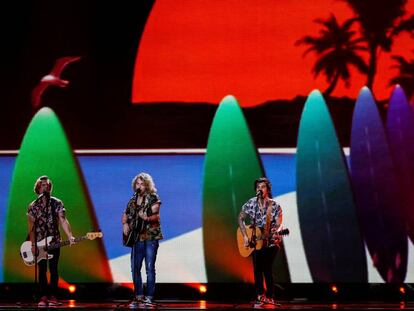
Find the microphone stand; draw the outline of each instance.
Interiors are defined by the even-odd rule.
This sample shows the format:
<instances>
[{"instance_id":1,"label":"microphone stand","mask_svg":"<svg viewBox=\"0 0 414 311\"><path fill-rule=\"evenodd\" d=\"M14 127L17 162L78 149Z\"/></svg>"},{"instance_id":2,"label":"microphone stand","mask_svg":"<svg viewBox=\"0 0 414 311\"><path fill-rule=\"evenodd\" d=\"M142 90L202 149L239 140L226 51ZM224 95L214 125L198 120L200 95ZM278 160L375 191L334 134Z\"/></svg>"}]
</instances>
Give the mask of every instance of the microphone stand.
<instances>
[{"instance_id":1,"label":"microphone stand","mask_svg":"<svg viewBox=\"0 0 414 311\"><path fill-rule=\"evenodd\" d=\"M252 246L255 248L257 244L256 224L256 221L259 204L259 199L261 195L262 197L262 191L260 190L256 193L256 197L257 203L255 207L255 214L253 219L253 223L251 227L252 227Z\"/></svg>"},{"instance_id":2,"label":"microphone stand","mask_svg":"<svg viewBox=\"0 0 414 311\"><path fill-rule=\"evenodd\" d=\"M34 239L33 237L34 243L34 263L35 267L34 272L34 285L35 291L33 295L33 299L36 301L38 297L36 296L39 296L40 290L39 286L40 286L38 279L38 261L39 251L37 238L38 220L39 219L35 218L33 225L32 231L34 231ZM42 194L36 200L36 204L42 198ZM30 238L30 232L29 234L29 240Z\"/></svg>"},{"instance_id":3,"label":"microphone stand","mask_svg":"<svg viewBox=\"0 0 414 311\"><path fill-rule=\"evenodd\" d=\"M138 273L136 265L136 250L135 243L136 245L137 232L135 232L137 226L139 209L138 202L140 193L140 189L137 189L135 195L135 207L136 205L135 211L133 225L131 229L129 230L133 230L133 232L132 236L134 240L134 242L132 248L133 272L132 270L133 276L133 282L134 286L133 297L133 301L135 301L137 288L136 289L137 283L137 275Z\"/></svg>"},{"instance_id":4,"label":"microphone stand","mask_svg":"<svg viewBox=\"0 0 414 311\"><path fill-rule=\"evenodd\" d=\"M35 293L33 298L36 300L37 300L39 292L40 292L38 280L38 266L37 262L38 258L38 253L37 236L37 232L38 222L37 217L34 222L34 226L33 226L32 230L34 230L34 259L35 263L34 276L34 283Z\"/></svg>"},{"instance_id":5,"label":"microphone stand","mask_svg":"<svg viewBox=\"0 0 414 311\"><path fill-rule=\"evenodd\" d=\"M48 245L48 230L49 212L50 195L49 193L45 193L42 195L46 198L45 209L46 215L46 219L44 227L45 239L45 244L44 248L46 256L46 282L45 293L42 294L48 294L49 292L49 288L47 278L47 270L49 266L49 262ZM54 221L53 218L52 221Z\"/></svg>"},{"instance_id":6,"label":"microphone stand","mask_svg":"<svg viewBox=\"0 0 414 311\"><path fill-rule=\"evenodd\" d=\"M253 219L252 228L252 237L251 241L252 247L256 248L257 241L256 228L256 220L258 208L259 202L258 203L259 197L258 199L259 195L256 196L257 202L257 203L255 207L255 214Z\"/></svg>"}]
</instances>

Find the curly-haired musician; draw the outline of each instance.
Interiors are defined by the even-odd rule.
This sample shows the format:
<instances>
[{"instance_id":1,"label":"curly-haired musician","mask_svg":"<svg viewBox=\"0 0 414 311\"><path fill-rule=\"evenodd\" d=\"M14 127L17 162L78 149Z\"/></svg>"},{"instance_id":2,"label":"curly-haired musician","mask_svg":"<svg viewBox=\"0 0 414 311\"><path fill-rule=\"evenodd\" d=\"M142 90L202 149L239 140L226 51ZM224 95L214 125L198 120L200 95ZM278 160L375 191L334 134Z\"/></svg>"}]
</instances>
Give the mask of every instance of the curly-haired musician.
<instances>
[{"instance_id":1,"label":"curly-haired musician","mask_svg":"<svg viewBox=\"0 0 414 311\"><path fill-rule=\"evenodd\" d=\"M130 308L137 308L150 307L155 305L153 300L155 289L155 264L159 242L163 237L160 222L160 208L161 202L152 178L148 173L140 173L132 180L132 188L134 193L127 206L122 216L123 232L125 245L132 247L131 254L131 263L132 277L134 284L134 299L130 304ZM144 258L147 277L147 286L145 296L144 293L141 271L142 265Z\"/></svg>"}]
</instances>

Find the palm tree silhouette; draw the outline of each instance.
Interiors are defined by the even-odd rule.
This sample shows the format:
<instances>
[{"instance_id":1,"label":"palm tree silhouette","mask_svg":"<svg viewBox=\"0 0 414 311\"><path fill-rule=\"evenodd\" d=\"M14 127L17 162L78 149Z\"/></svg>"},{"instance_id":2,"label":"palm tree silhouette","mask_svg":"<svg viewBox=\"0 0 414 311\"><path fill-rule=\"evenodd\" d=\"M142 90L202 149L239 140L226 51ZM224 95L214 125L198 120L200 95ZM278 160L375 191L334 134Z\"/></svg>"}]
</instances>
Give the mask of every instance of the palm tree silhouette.
<instances>
[{"instance_id":1,"label":"palm tree silhouette","mask_svg":"<svg viewBox=\"0 0 414 311\"><path fill-rule=\"evenodd\" d=\"M377 71L378 56L380 50L390 53L393 42L396 36L405 31L412 32L414 29L414 14L406 19L403 18L406 13L405 8L407 0L340 0L347 3L356 14L356 18L360 25L362 35L365 39L368 45L369 57L367 79L367 86L372 89Z\"/></svg>"},{"instance_id":2,"label":"palm tree silhouette","mask_svg":"<svg viewBox=\"0 0 414 311\"><path fill-rule=\"evenodd\" d=\"M340 78L345 81L346 86L349 87L349 83L350 75L349 66L352 65L358 69L361 73L366 73L368 68L362 57L356 52L366 50L366 47L359 44L364 40L360 38L354 39L355 31L350 30L355 19L348 19L340 26L335 16L332 14L328 19L316 19L315 22L324 26L319 32L319 36L305 36L297 41L294 45L309 45L310 47L305 51L303 56L305 56L310 52L314 52L319 57L312 70L315 78L322 72L326 75L327 81L330 83L326 90L323 92L325 96L329 96L335 88Z\"/></svg>"},{"instance_id":3,"label":"palm tree silhouette","mask_svg":"<svg viewBox=\"0 0 414 311\"><path fill-rule=\"evenodd\" d=\"M391 58L397 62L396 66L395 64L392 68L398 68L399 74L391 79L390 78L389 84L392 85L399 84L403 88L408 99L411 100L414 94L414 59L408 60L401 56L396 55Z\"/></svg>"}]
</instances>

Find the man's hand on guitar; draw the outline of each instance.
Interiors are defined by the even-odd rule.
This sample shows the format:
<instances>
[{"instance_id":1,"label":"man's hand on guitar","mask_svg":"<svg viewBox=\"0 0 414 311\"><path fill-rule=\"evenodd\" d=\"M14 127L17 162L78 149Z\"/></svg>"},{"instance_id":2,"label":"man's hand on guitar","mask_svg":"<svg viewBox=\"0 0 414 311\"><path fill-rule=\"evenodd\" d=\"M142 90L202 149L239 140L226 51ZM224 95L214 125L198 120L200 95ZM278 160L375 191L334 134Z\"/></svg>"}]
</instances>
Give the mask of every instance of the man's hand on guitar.
<instances>
[{"instance_id":1,"label":"man's hand on guitar","mask_svg":"<svg viewBox=\"0 0 414 311\"><path fill-rule=\"evenodd\" d=\"M275 228L272 228L271 231L272 237L274 240L274 244L277 245L281 243L282 239L281 235L279 234L279 230Z\"/></svg>"},{"instance_id":2,"label":"man's hand on guitar","mask_svg":"<svg viewBox=\"0 0 414 311\"><path fill-rule=\"evenodd\" d=\"M141 218L146 221L148 218L148 216L142 211L144 210L141 210L138 212L138 216Z\"/></svg>"},{"instance_id":3,"label":"man's hand on guitar","mask_svg":"<svg viewBox=\"0 0 414 311\"><path fill-rule=\"evenodd\" d=\"M69 246L71 246L75 244L76 243L75 238L76 237L70 236L68 240L69 240Z\"/></svg>"},{"instance_id":4,"label":"man's hand on guitar","mask_svg":"<svg viewBox=\"0 0 414 311\"><path fill-rule=\"evenodd\" d=\"M31 249L33 256L39 255L38 254L39 254L39 250L37 249L36 249L36 247L35 244L32 244L32 248ZM37 253L36 255L36 251L37 250Z\"/></svg>"},{"instance_id":5,"label":"man's hand on guitar","mask_svg":"<svg viewBox=\"0 0 414 311\"><path fill-rule=\"evenodd\" d=\"M245 248L246 247L250 246L249 245L249 240L246 234L245 236L244 234L243 239Z\"/></svg>"}]
</instances>

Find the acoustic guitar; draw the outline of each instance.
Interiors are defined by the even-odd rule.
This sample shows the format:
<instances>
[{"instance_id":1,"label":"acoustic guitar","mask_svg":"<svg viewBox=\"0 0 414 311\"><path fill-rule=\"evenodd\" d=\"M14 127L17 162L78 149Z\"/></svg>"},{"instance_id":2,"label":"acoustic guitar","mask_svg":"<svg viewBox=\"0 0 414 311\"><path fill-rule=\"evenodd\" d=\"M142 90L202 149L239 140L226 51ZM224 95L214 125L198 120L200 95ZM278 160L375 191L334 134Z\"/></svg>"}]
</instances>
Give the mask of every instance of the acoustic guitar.
<instances>
[{"instance_id":1,"label":"acoustic guitar","mask_svg":"<svg viewBox=\"0 0 414 311\"><path fill-rule=\"evenodd\" d=\"M242 257L249 257L254 250L260 250L263 246L264 243L268 243L270 237L266 237L257 226L254 231L252 227L246 227L246 232L249 239L249 243L248 247L244 246L244 242L243 235L239 227L237 230L237 241L239 252ZM289 235L289 229L286 228L281 230L276 233L276 236L284 236Z\"/></svg>"},{"instance_id":2,"label":"acoustic guitar","mask_svg":"<svg viewBox=\"0 0 414 311\"><path fill-rule=\"evenodd\" d=\"M122 237L123 245L127 247L133 247L133 246L135 242L135 238L136 234L138 234L143 231L145 225L145 221L140 217L139 218L138 213L141 209L141 208L137 210L136 219L131 220L133 221L129 224L129 230L128 234L125 234L122 230ZM143 212L146 213L146 211Z\"/></svg>"}]
</instances>

